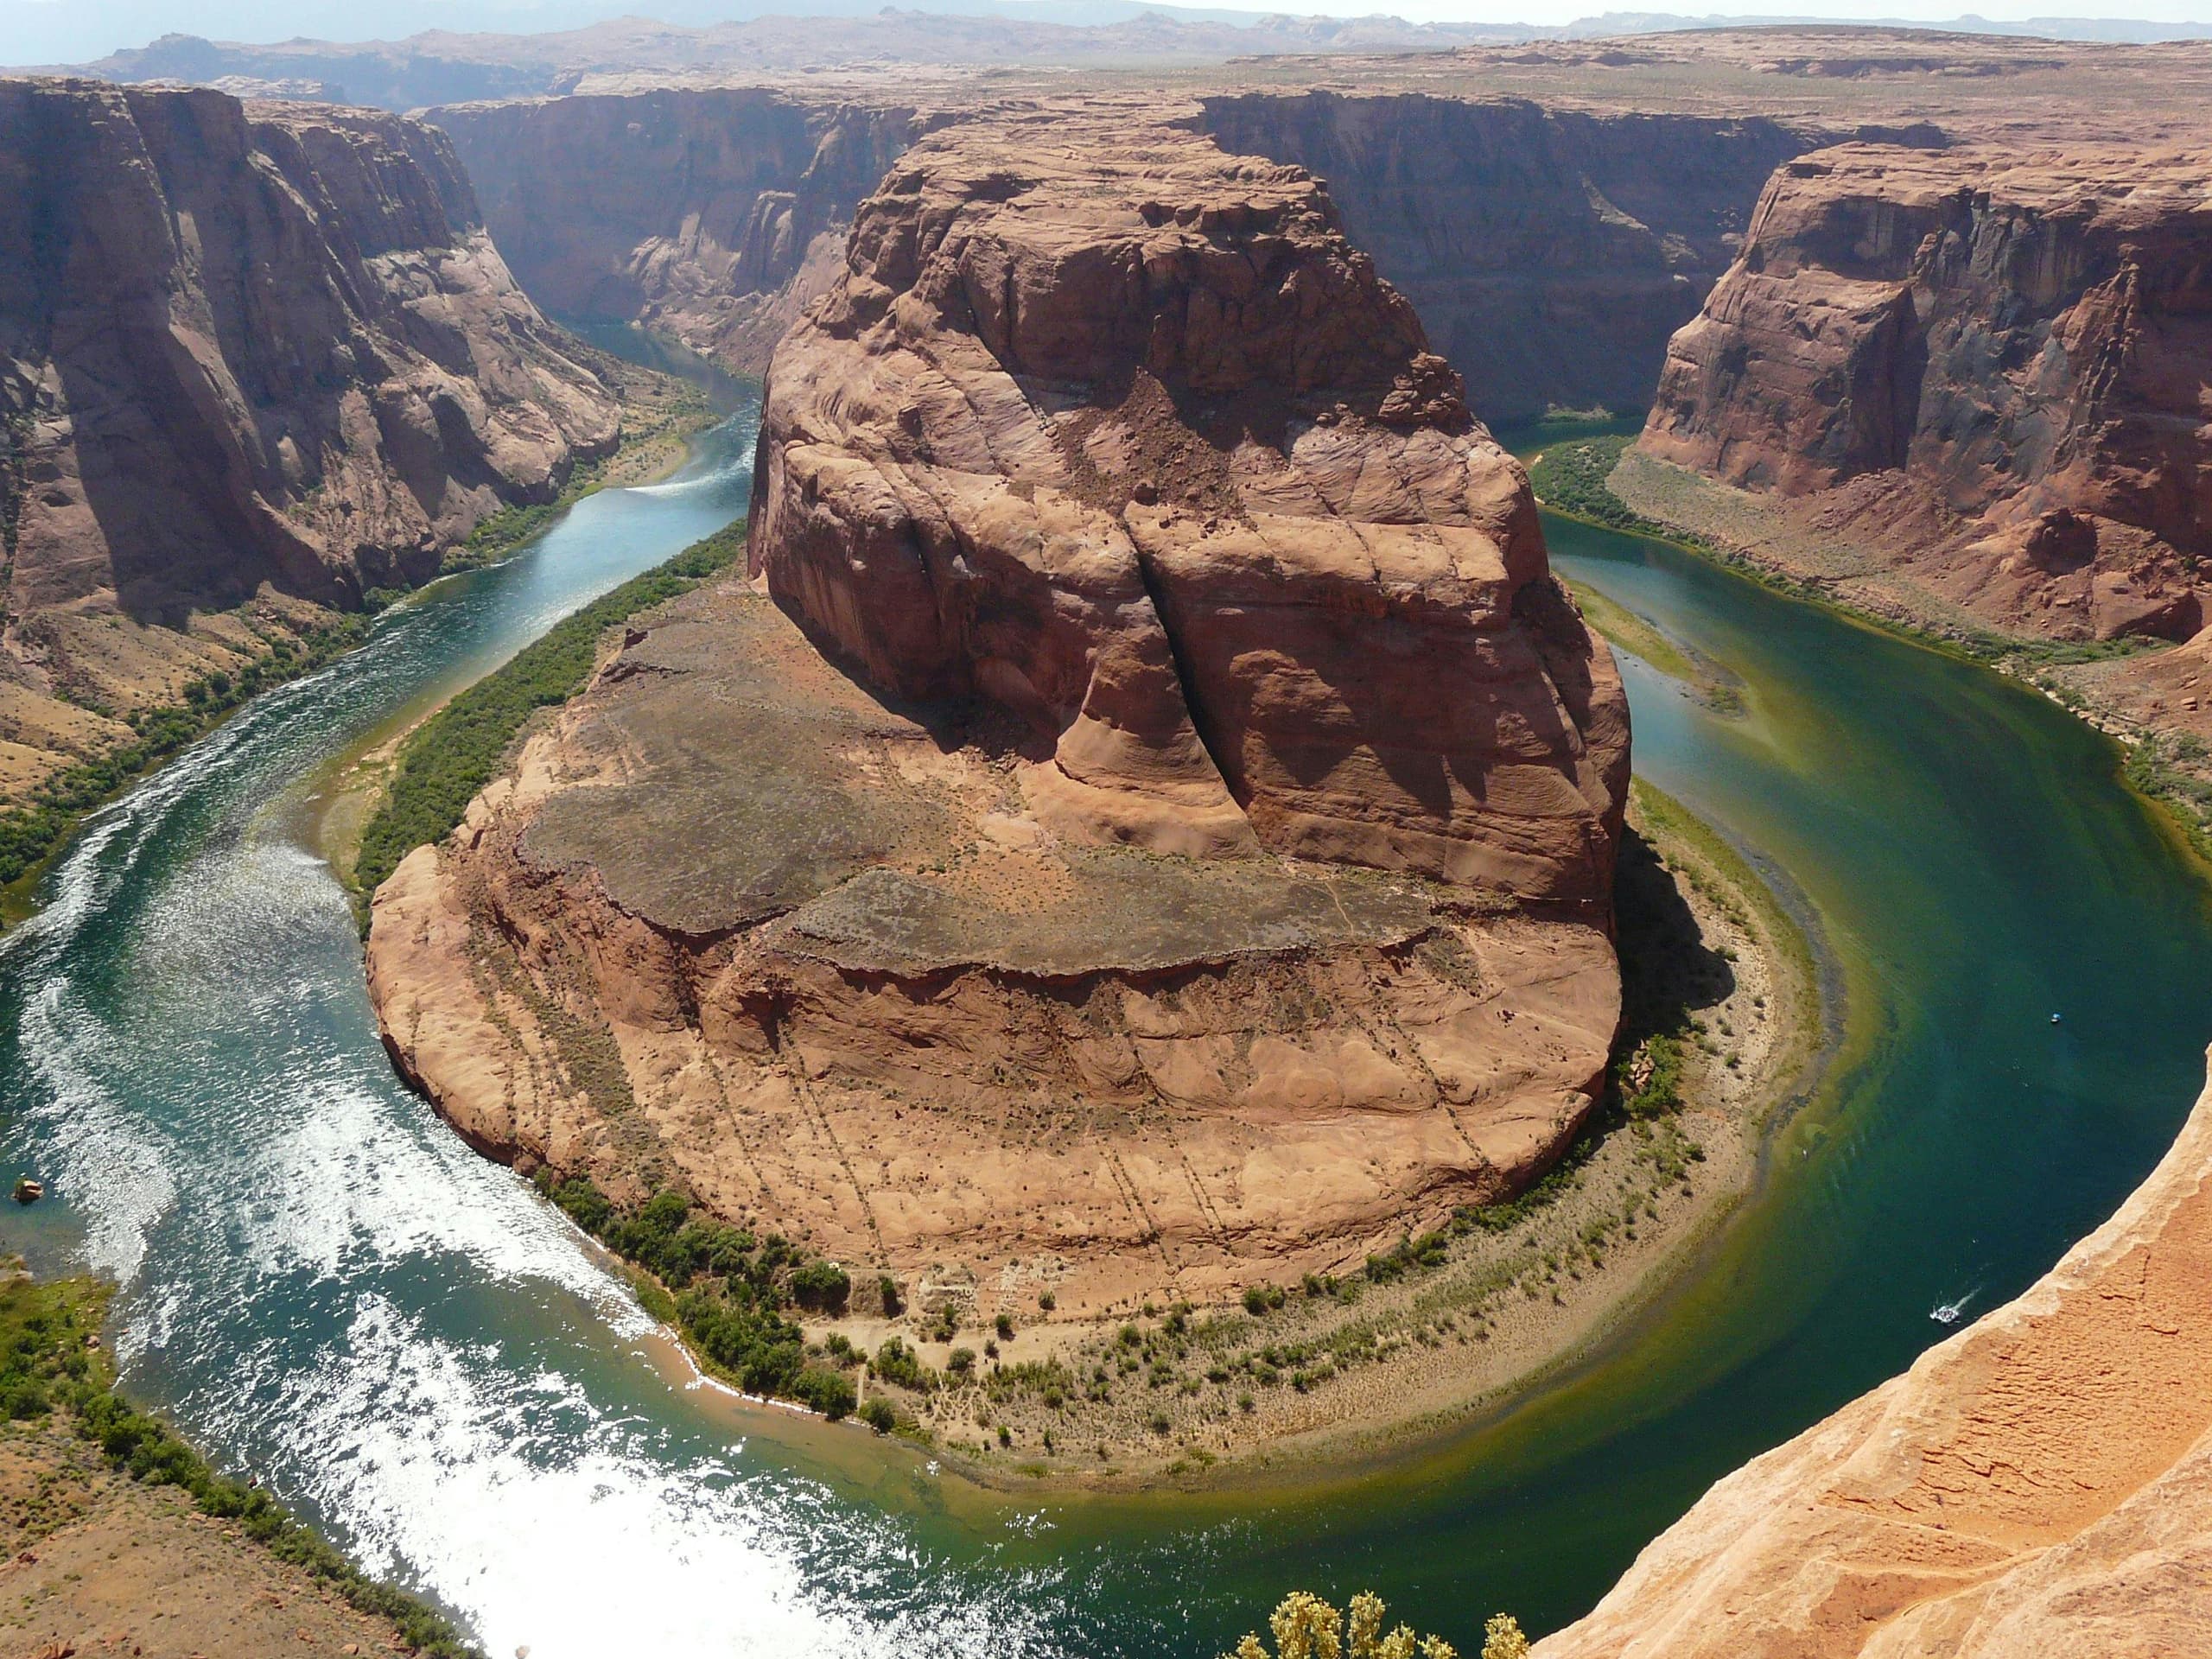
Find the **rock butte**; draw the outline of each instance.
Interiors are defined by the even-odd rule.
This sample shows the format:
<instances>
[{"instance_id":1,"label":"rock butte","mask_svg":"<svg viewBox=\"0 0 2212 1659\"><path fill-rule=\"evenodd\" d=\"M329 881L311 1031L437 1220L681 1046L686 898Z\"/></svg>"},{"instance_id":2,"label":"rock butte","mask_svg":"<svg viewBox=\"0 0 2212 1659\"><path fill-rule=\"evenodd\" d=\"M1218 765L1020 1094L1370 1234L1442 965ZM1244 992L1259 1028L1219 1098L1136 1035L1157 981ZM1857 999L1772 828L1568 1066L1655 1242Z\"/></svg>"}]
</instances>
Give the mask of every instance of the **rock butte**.
<instances>
[{"instance_id":1,"label":"rock butte","mask_svg":"<svg viewBox=\"0 0 2212 1659\"><path fill-rule=\"evenodd\" d=\"M502 505L551 499L575 458L611 449L620 425L617 400L515 285L478 218L469 186L442 134L402 118L297 105L247 105L215 91L125 90L86 81L0 80L0 521L6 527L8 635L0 651L0 785L21 783L132 735L111 714L178 700L183 683L266 647L243 620L188 621L270 590L324 603L356 604L364 588L419 581L435 570L439 552Z\"/></svg>"},{"instance_id":2,"label":"rock butte","mask_svg":"<svg viewBox=\"0 0 2212 1659\"><path fill-rule=\"evenodd\" d=\"M1541 1659L1720 1659L1750 1653L1863 1659L2093 1654L2102 1659L2163 1659L2204 1652L2212 1618L2212 1090L2207 1090L2166 1157L2116 1214L2022 1296L1922 1356L1909 1370L1720 1482L1652 1544L1589 1617L1536 1645Z\"/></svg>"},{"instance_id":3,"label":"rock butte","mask_svg":"<svg viewBox=\"0 0 2212 1659\"><path fill-rule=\"evenodd\" d=\"M2207 467L2205 381L2212 371L2212 157L2090 145L2026 155L1970 146L1936 152L1850 144L1802 156L1780 167L1760 200L1742 257L1673 341L1640 448L1644 454L1796 504L1786 512L1976 617L2011 630L2075 639L2133 633L2186 639L2206 621L2198 562L2212 550L2212 470Z\"/></svg>"},{"instance_id":4,"label":"rock butte","mask_svg":"<svg viewBox=\"0 0 2212 1659\"><path fill-rule=\"evenodd\" d=\"M1460 1202L1507 1194L1554 1158L1589 1109L1618 1014L1608 895L1627 766L1626 708L1611 662L1550 575L1524 476L1474 421L1409 308L1347 242L1317 181L1124 110L1018 105L918 143L856 213L842 276L779 349L769 377L749 547L757 584L722 583L645 619L445 849L418 849L377 895L368 954L378 1015L397 1061L469 1138L497 1156L589 1173L625 1196L679 1179L715 1211L803 1232L831 1255L905 1273L1038 1274L1071 1315L1154 1288L1215 1300L1258 1279L1340 1263Z\"/></svg>"},{"instance_id":5,"label":"rock butte","mask_svg":"<svg viewBox=\"0 0 2212 1659\"><path fill-rule=\"evenodd\" d=\"M1764 118L1561 110L1515 99L1306 92L1302 89L1151 99L1148 114L1211 133L1224 149L1305 167L1325 178L1353 241L1417 307L1436 349L1471 377L1471 405L1486 420L1528 419L1550 406L1643 408L1668 341L1731 261L1760 188L1777 162L1854 130ZM909 145L936 129L989 115L963 88L925 83L921 89L667 88L437 108L428 115L451 134L503 251L531 294L560 315L642 318L743 372L761 372L784 329L839 276L853 211Z\"/></svg>"}]
</instances>

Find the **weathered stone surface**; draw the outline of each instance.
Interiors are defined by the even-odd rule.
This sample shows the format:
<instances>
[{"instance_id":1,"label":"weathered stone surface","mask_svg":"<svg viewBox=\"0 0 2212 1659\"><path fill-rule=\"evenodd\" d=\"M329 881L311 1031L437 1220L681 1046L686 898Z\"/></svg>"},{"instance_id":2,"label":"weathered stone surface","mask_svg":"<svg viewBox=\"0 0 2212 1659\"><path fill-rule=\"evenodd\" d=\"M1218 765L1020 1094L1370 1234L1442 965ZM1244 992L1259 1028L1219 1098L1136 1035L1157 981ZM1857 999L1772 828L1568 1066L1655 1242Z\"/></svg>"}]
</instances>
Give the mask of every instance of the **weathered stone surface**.
<instances>
[{"instance_id":1,"label":"weathered stone surface","mask_svg":"<svg viewBox=\"0 0 2212 1659\"><path fill-rule=\"evenodd\" d=\"M845 277L777 351L767 388L749 549L772 593L879 688L906 698L984 696L1024 721L1052 756L1029 780L1037 810L1063 832L1194 854L1253 848L1406 870L1539 899L1604 898L1625 782L1626 708L1611 663L1550 575L1524 475L1466 413L1459 375L1430 352L1414 312L1343 237L1325 190L1303 169L1227 156L1198 136L1096 107L1024 111L950 129L913 149L856 216Z\"/></svg>"},{"instance_id":2,"label":"weathered stone surface","mask_svg":"<svg viewBox=\"0 0 2212 1659\"><path fill-rule=\"evenodd\" d=\"M763 88L716 88L449 105L424 112L452 138L502 249L535 299L562 317L645 321L742 372L760 373L781 334L837 273L852 210L912 141L941 118L892 100L813 99Z\"/></svg>"},{"instance_id":3,"label":"weathered stone surface","mask_svg":"<svg viewBox=\"0 0 2212 1659\"><path fill-rule=\"evenodd\" d=\"M619 403L515 286L478 219L467 184L441 135L397 118L300 105L250 106L215 92L126 91L87 82L0 79L0 572L7 626L0 647L0 794L17 798L62 766L133 743L130 713L180 701L188 684L255 664L370 588L418 581L489 512L554 496L577 459L613 447Z\"/></svg>"},{"instance_id":4,"label":"weathered stone surface","mask_svg":"<svg viewBox=\"0 0 2212 1659\"><path fill-rule=\"evenodd\" d=\"M1527 420L1554 406L1637 412L1648 408L1667 344L1732 260L1762 187L1778 162L1845 135L1812 122L1561 108L1519 99L1274 90L1204 98L1204 125L1226 149L1301 165L1325 179L1351 238L1415 306L1435 346L1467 374L1469 404L1490 423Z\"/></svg>"},{"instance_id":5,"label":"weathered stone surface","mask_svg":"<svg viewBox=\"0 0 2212 1659\"><path fill-rule=\"evenodd\" d=\"M1713 291L1700 318L1675 335L1641 449L1743 487L1807 499L1827 531L1878 552L1942 598L2003 626L2066 637L2139 633L2186 639L2205 620L2196 563L2212 550L2212 416L2203 389L2212 368L2212 165L2200 154L2085 148L2030 156L1970 146L1941 152L1855 144L1808 155L1781 168L1761 200L1743 257Z\"/></svg>"},{"instance_id":6,"label":"weathered stone surface","mask_svg":"<svg viewBox=\"0 0 2212 1659\"><path fill-rule=\"evenodd\" d=\"M2118 1213L2023 1295L1923 1356L1908 1372L1717 1484L1684 1518L1658 1538L1589 1617L1537 1645L1540 1659L1732 1659L1748 1653L1861 1659L1977 1659L2079 1653L2126 1659L2202 1653L2212 1623L2212 1306L2202 1294L2212 1272L2212 1096L2207 1090L2168 1155Z\"/></svg>"},{"instance_id":7,"label":"weathered stone surface","mask_svg":"<svg viewBox=\"0 0 2212 1659\"><path fill-rule=\"evenodd\" d=\"M1581 1122L1599 1084L1618 1009L1618 976L1601 911L1528 912L1459 888L1314 861L1184 857L1061 842L1026 808L1008 722L969 705L887 705L830 664L772 602L735 584L692 595L645 621L444 848L417 849L377 894L368 943L369 982L387 1045L402 1069L473 1144L496 1158L589 1175L625 1199L676 1182L719 1214L785 1231L840 1259L910 1277L938 1268L988 1276L1024 1262L1055 1283L1063 1316L1090 1316L1147 1294L1224 1301L1256 1280L1338 1269L1464 1203L1503 1197L1541 1173Z\"/></svg>"},{"instance_id":8,"label":"weathered stone surface","mask_svg":"<svg viewBox=\"0 0 2212 1659\"><path fill-rule=\"evenodd\" d=\"M923 141L856 213L842 278L779 349L769 379L752 524L756 587L730 580L645 620L443 849L417 850L375 898L370 979L388 1046L444 1115L493 1155L589 1174L625 1198L675 1181L710 1206L895 1273L1033 1271L1046 1262L1066 1316L1159 1293L1218 1302L1260 1278L1337 1268L1462 1204L1522 1187L1564 1147L1599 1088L1620 1002L1607 918L1629 734L1613 664L1551 577L1526 480L1469 415L1408 308L1346 241L1315 181L1123 109L1021 105Z\"/></svg>"},{"instance_id":9,"label":"weathered stone surface","mask_svg":"<svg viewBox=\"0 0 2212 1659\"><path fill-rule=\"evenodd\" d=\"M0 410L19 435L22 493L14 526L8 606L17 616L110 589L137 619L237 602L263 583L330 601L435 569L437 551L500 505L550 498L575 456L610 448L618 429L614 398L590 372L571 359L512 281L478 219L467 182L440 135L400 118L300 105L247 106L216 92L127 91L86 82L0 80Z\"/></svg>"}]
</instances>

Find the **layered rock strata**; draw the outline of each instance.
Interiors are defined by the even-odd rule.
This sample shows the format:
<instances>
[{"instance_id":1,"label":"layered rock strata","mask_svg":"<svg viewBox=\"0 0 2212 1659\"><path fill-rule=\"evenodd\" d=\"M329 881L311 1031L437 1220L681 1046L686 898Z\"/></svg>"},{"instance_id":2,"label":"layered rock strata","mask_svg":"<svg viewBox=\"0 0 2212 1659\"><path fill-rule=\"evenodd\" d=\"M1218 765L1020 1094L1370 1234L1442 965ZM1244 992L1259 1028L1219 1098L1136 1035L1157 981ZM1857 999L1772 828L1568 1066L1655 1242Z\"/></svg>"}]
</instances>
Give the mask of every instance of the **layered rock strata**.
<instances>
[{"instance_id":1,"label":"layered rock strata","mask_svg":"<svg viewBox=\"0 0 2212 1659\"><path fill-rule=\"evenodd\" d=\"M1934 153L1853 144L1804 156L1781 168L1762 197L1744 254L1671 345L1642 453L1782 500L1784 521L1872 551L1938 599L2001 626L2070 639L2136 632L2183 639L2205 621L2199 563L2212 549L2212 163L2201 154L2083 149L2028 156L1970 148Z\"/></svg>"},{"instance_id":2,"label":"layered rock strata","mask_svg":"<svg viewBox=\"0 0 2212 1659\"><path fill-rule=\"evenodd\" d=\"M1592 1615L1537 1645L1540 1659L1715 1659L1750 1653L1881 1659L2090 1653L2121 1659L2202 1652L2212 1611L2212 1313L2202 1292L2212 1266L2212 1092L2207 1091L2165 1158L2118 1213L2023 1295L1923 1356L1910 1370L1725 1479L1649 1548Z\"/></svg>"},{"instance_id":3,"label":"layered rock strata","mask_svg":"<svg viewBox=\"0 0 2212 1659\"><path fill-rule=\"evenodd\" d=\"M1117 131L1111 114L1046 112L954 130L912 150L857 215L844 279L779 347L767 387L748 549L770 592L880 689L910 698L984 696L1024 722L1052 757L1031 779L1035 809L1066 835L1202 854L1254 848L1400 869L1535 899L1605 899L1625 778L1626 712L1611 663L1550 576L1526 478L1466 411L1459 375L1429 349L1414 311L1344 238L1326 193L1304 169L1224 156L1211 143L1169 128Z\"/></svg>"},{"instance_id":4,"label":"layered rock strata","mask_svg":"<svg viewBox=\"0 0 2212 1659\"><path fill-rule=\"evenodd\" d=\"M266 579L311 597L336 600L434 568L437 550L502 504L550 498L574 457L612 446L619 415L608 389L573 359L507 274L448 144L433 130L394 118L298 105L247 106L219 93L126 91L83 83L0 82L0 160L10 179L0 200L0 303L10 411L26 430L9 602L18 613L111 587L131 612L241 598Z\"/></svg>"},{"instance_id":5,"label":"layered rock strata","mask_svg":"<svg viewBox=\"0 0 2212 1659\"><path fill-rule=\"evenodd\" d=\"M1226 148L1301 165L1325 177L1354 239L1415 306L1439 350L1468 372L1470 404L1492 423L1528 419L1553 406L1638 413L1648 408L1667 345L1735 257L1761 188L1779 162L1842 136L1801 121L1557 109L1522 99L1270 92L1205 98L1204 124Z\"/></svg>"},{"instance_id":6,"label":"layered rock strata","mask_svg":"<svg viewBox=\"0 0 2212 1659\"><path fill-rule=\"evenodd\" d=\"M1325 192L1301 170L1226 155L1191 132L1023 110L922 143L858 212L842 280L778 351L768 388L750 544L760 581L701 592L640 624L446 848L418 849L375 899L371 978L388 1046L445 1115L493 1155L591 1175L625 1197L677 1181L719 1213L801 1234L843 1260L937 1279L1034 1274L1075 1314L1158 1290L1210 1300L1262 1277L1338 1265L1460 1202L1505 1195L1546 1166L1589 1109L1618 1014L1607 894L1626 767L1626 710L1611 662L1550 575L1523 476L1473 421L1408 308L1342 237Z\"/></svg>"},{"instance_id":7,"label":"layered rock strata","mask_svg":"<svg viewBox=\"0 0 2212 1659\"><path fill-rule=\"evenodd\" d=\"M5 536L6 678L22 726L59 692L113 710L168 700L226 648L181 633L194 613L236 607L264 588L327 604L355 603L365 588L419 580L484 515L505 505L550 499L577 458L613 446L617 401L516 287L478 218L467 182L440 134L395 118L296 105L249 106L214 92L139 92L78 81L0 80L0 528Z\"/></svg>"},{"instance_id":8,"label":"layered rock strata","mask_svg":"<svg viewBox=\"0 0 2212 1659\"><path fill-rule=\"evenodd\" d=\"M1304 167L1324 176L1355 240L1419 309L1439 350L1473 376L1469 402L1487 420L1520 420L1552 407L1645 409L1669 340L1732 258L1762 185L1777 163L1852 130L1766 118L1567 111L1498 98L1268 91L1211 95L1147 111L1153 123L1186 121L1230 150ZM781 334L837 276L853 212L907 145L940 126L988 114L972 95L939 83L927 101L887 89L814 93L756 88L646 90L435 108L426 114L451 133L501 245L531 293L558 315L648 321L743 372L760 372Z\"/></svg>"},{"instance_id":9,"label":"layered rock strata","mask_svg":"<svg viewBox=\"0 0 2212 1659\"><path fill-rule=\"evenodd\" d=\"M560 98L448 106L425 112L453 141L503 249L533 296L560 316L645 321L743 373L760 373L781 334L836 276L853 209L915 137L941 118L898 103L807 99L755 87Z\"/></svg>"}]
</instances>

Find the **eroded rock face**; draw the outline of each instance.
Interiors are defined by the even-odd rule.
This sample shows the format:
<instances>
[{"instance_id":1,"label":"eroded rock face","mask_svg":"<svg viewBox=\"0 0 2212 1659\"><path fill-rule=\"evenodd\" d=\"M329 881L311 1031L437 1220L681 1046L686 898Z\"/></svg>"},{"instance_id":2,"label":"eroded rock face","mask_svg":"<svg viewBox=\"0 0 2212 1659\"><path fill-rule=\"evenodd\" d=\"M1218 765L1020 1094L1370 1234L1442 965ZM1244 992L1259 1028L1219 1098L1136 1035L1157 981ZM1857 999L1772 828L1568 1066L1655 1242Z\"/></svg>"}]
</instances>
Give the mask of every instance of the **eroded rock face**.
<instances>
[{"instance_id":1,"label":"eroded rock face","mask_svg":"<svg viewBox=\"0 0 2212 1659\"><path fill-rule=\"evenodd\" d=\"M246 106L219 92L124 90L91 83L0 80L0 415L10 425L21 491L13 524L8 606L16 618L108 591L137 620L238 602L264 583L334 602L435 570L438 552L501 505L550 499L575 457L612 447L618 412L609 390L569 357L510 276L477 217L468 184L439 134L397 118L297 105Z\"/></svg>"},{"instance_id":2,"label":"eroded rock face","mask_svg":"<svg viewBox=\"0 0 2212 1659\"><path fill-rule=\"evenodd\" d=\"M1504 1197L1548 1166L1590 1109L1618 1014L1618 976L1600 910L1535 914L1463 889L1317 862L1174 856L1064 842L1023 807L1022 762L1001 720L971 704L887 705L830 664L773 602L734 583L692 595L633 629L594 684L477 804L453 843L414 852L377 893L368 944L370 985L387 1045L404 1071L474 1146L504 1160L588 1174L623 1200L680 1184L717 1213L807 1239L838 1259L912 1276L1034 1276L1077 1317L1153 1293L1224 1301L1257 1279L1339 1268L1463 1203Z\"/></svg>"},{"instance_id":3,"label":"eroded rock face","mask_svg":"<svg viewBox=\"0 0 2212 1659\"><path fill-rule=\"evenodd\" d=\"M1939 1654L1961 1659L2075 1653L2140 1659L2203 1651L2212 1610L2212 1312L2202 1293L2212 1264L2212 1092L2207 1092L2164 1160L2115 1216L2021 1297L1925 1354L1908 1371L1716 1484L1685 1517L1657 1538L1589 1617L1537 1645L1540 1659L1719 1659L1750 1653L1881 1659Z\"/></svg>"},{"instance_id":4,"label":"eroded rock face","mask_svg":"<svg viewBox=\"0 0 2212 1659\"><path fill-rule=\"evenodd\" d=\"M736 88L582 96L433 108L424 117L449 134L483 203L486 219L531 294L559 316L645 321L744 373L760 373L781 334L836 274L854 204L872 189L903 149L942 118L900 104L804 99L767 89Z\"/></svg>"},{"instance_id":5,"label":"eroded rock face","mask_svg":"<svg viewBox=\"0 0 2212 1659\"><path fill-rule=\"evenodd\" d=\"M1942 596L2000 624L2068 637L2135 632L2186 639L2204 621L2196 563L2212 550L2212 436L2203 386L2212 365L2212 166L2199 155L2085 148L2028 157L1972 147L1931 153L1855 144L1808 155L1780 168L1760 202L1744 255L1672 345L1642 450L1736 485L1821 505L1827 527L1890 556Z\"/></svg>"},{"instance_id":6,"label":"eroded rock face","mask_svg":"<svg viewBox=\"0 0 2212 1659\"><path fill-rule=\"evenodd\" d=\"M1722 119L1671 113L1614 113L1553 108L1522 99L1255 92L1205 99L1204 125L1226 149L1299 164L1325 178L1353 239L1416 307L1437 348L1468 374L1470 405L1491 423L1529 419L1552 406L1646 410L1668 343L1733 259L1763 184L1779 162L1841 135L1770 118Z\"/></svg>"},{"instance_id":7,"label":"eroded rock face","mask_svg":"<svg viewBox=\"0 0 2212 1659\"><path fill-rule=\"evenodd\" d=\"M1429 350L1414 313L1344 238L1325 190L1303 169L1226 156L1202 137L1090 111L1048 111L950 130L913 149L857 214L845 278L779 347L767 385L749 552L769 591L880 689L907 698L984 696L1023 720L1052 755L1031 782L1035 809L1063 833L1198 855L1254 848L1400 869L1530 898L1604 899L1626 779L1626 706L1611 662L1550 575L1525 477L1466 412L1459 376Z\"/></svg>"},{"instance_id":8,"label":"eroded rock face","mask_svg":"<svg viewBox=\"0 0 2212 1659\"><path fill-rule=\"evenodd\" d=\"M1332 1269L1462 1204L1516 1191L1558 1155L1595 1098L1619 1011L1608 885L1626 768L1626 711L1611 660L1551 578L1525 480L1465 413L1458 383L1300 170L1225 155L1192 132L1033 107L918 146L856 216L844 276L775 357L751 524L760 579L706 588L632 627L593 683L478 801L453 842L415 852L377 894L368 944L372 993L397 1062L476 1146L524 1166L588 1173L625 1199L677 1183L711 1207L898 1274L1033 1277L1077 1317L1155 1292L1217 1302L1261 1278Z\"/></svg>"}]
</instances>

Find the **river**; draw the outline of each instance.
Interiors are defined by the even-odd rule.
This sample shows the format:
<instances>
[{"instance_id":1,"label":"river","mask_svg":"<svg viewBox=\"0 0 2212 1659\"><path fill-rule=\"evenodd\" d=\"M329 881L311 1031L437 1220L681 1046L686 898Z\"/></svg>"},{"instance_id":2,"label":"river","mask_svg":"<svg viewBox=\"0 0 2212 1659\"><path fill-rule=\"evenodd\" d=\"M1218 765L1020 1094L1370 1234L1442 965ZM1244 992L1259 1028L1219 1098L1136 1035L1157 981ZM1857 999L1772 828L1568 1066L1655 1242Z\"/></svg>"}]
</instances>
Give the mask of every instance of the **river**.
<instances>
[{"instance_id":1,"label":"river","mask_svg":"<svg viewBox=\"0 0 2212 1659\"><path fill-rule=\"evenodd\" d=\"M2037 696L1982 671L1851 625L1655 543L1552 521L1558 563L1741 680L1742 711L1718 712L1630 659L1638 770L1788 875L1819 918L1842 988L1840 1047L1818 1091L1778 1135L1762 1186L1690 1277L1589 1362L1508 1414L1384 1468L1281 1493L1017 1503L967 1489L899 1443L729 1402L690 1382L593 1250L520 1180L474 1156L393 1078L377 1040L347 905L311 839L334 764L588 601L742 511L755 414L746 406L667 484L594 494L508 565L445 582L384 620L353 656L269 694L92 821L45 881L41 911L0 944L0 1153L49 1180L52 1200L4 1217L5 1240L47 1271L87 1264L117 1279L116 1342L126 1382L232 1471L256 1475L369 1567L437 1599L499 1656L1025 1655L1211 1659L1292 1586L1343 1595L1366 1586L1473 1652L1484 1614L1510 1607L1537 1630L1578 1614L1713 1478L1899 1368L1941 1334L1929 1307L1965 1296L1971 1314L2013 1294L2115 1206L2167 1145L2201 1082L2212 940L2205 886L2149 810L2117 785L2112 746Z\"/></svg>"}]
</instances>

